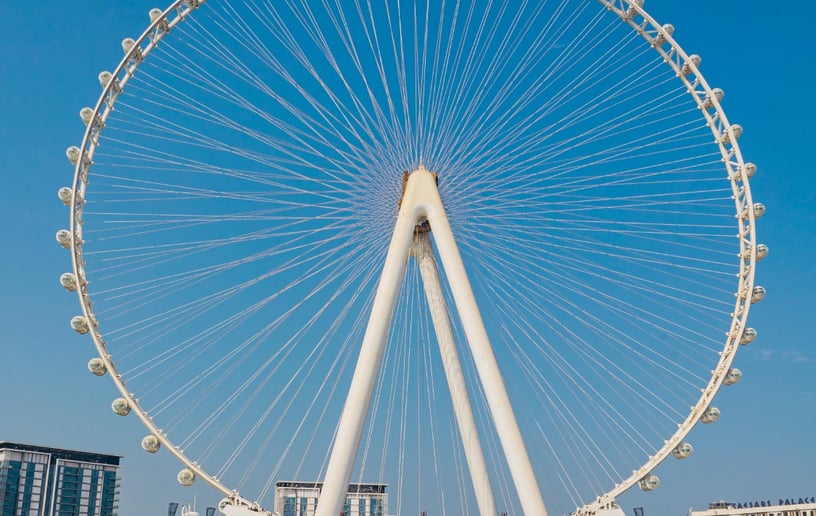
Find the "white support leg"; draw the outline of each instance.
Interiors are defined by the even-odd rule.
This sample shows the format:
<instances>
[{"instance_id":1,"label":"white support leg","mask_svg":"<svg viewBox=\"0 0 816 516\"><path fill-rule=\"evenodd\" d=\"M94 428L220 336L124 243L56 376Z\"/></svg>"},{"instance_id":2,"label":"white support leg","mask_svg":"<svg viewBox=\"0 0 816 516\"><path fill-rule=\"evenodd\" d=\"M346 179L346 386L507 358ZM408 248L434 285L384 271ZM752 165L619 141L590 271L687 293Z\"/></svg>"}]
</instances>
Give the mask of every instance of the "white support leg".
<instances>
[{"instance_id":1,"label":"white support leg","mask_svg":"<svg viewBox=\"0 0 816 516\"><path fill-rule=\"evenodd\" d=\"M459 316L480 377L487 401L524 514L530 516L548 516L535 475L496 360L451 229L433 175L422 167L409 176L409 187L412 180L416 181L418 190L423 195L415 201L420 212L428 218L442 265L445 271Z\"/></svg>"},{"instance_id":2,"label":"white support leg","mask_svg":"<svg viewBox=\"0 0 816 516\"><path fill-rule=\"evenodd\" d=\"M403 282L409 251L416 222L412 213L405 214L400 210L373 303L371 312L347 398L341 416L315 516L336 516L341 514L352 471L357 455L363 429L368 413L373 392L381 366L383 353L399 291Z\"/></svg>"},{"instance_id":3,"label":"white support leg","mask_svg":"<svg viewBox=\"0 0 816 516\"><path fill-rule=\"evenodd\" d=\"M404 278L408 254L415 226L426 219L430 223L444 268L451 287L456 307L484 389L488 404L524 513L529 516L547 516L547 512L500 372L438 192L434 175L421 167L408 175L397 220L350 388L339 424L316 514L316 516L336 516L341 513L351 473L357 454L364 424L367 416L373 391L381 366L384 348L399 290Z\"/></svg>"},{"instance_id":4,"label":"white support leg","mask_svg":"<svg viewBox=\"0 0 816 516\"><path fill-rule=\"evenodd\" d=\"M451 327L447 307L445 302L429 237L427 232L419 232L414 237L412 252L418 263L428 303L453 404L455 414L479 510L481 516L497 516L496 503L467 389Z\"/></svg>"}]
</instances>

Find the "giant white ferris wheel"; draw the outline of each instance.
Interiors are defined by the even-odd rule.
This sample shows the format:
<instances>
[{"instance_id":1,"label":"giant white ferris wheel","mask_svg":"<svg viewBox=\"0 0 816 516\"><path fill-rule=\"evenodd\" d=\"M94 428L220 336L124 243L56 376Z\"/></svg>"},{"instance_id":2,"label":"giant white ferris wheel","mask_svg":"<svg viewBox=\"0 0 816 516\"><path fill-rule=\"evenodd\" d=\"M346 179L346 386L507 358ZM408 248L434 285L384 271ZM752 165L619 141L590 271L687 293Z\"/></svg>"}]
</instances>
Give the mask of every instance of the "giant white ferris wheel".
<instances>
[{"instance_id":1,"label":"giant white ferris wheel","mask_svg":"<svg viewBox=\"0 0 816 516\"><path fill-rule=\"evenodd\" d=\"M60 277L64 288L78 292L82 313L70 321L76 332L91 335L98 355L88 363L92 374L111 377L120 393L111 406L117 415L135 414L148 430L142 445L148 453L165 449L183 463L178 482L204 481L225 495L222 511L271 511L276 480L324 481L318 516L358 511L343 500L349 482L388 483L393 513L516 514L594 513L614 507L616 498L631 487L655 490L663 461L690 458L690 433L698 423L714 423L721 413L712 403L719 388L739 381L734 354L757 335L746 323L750 306L765 295L754 283L755 265L769 250L756 240L755 224L765 208L752 200L749 180L757 168L744 160L737 141L743 129L728 121L722 108L723 90L710 87L700 72L701 60L676 44L673 25L659 25L636 0L536 2L448 1L349 2L176 0L166 10L152 9L143 35L123 40L124 57L115 69L100 73L102 96L80 114L86 128L81 144L66 153L75 166L73 183L58 193L70 211L70 226L56 237L71 253L73 270Z\"/></svg>"}]
</instances>

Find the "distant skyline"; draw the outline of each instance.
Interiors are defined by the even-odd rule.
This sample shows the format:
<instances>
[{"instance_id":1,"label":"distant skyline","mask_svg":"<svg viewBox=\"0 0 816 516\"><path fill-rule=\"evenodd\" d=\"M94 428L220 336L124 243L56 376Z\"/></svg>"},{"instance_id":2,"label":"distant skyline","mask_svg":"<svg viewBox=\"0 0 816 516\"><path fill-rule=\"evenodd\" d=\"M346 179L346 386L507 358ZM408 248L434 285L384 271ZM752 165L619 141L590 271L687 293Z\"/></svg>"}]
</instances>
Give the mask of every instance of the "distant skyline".
<instances>
[{"instance_id":1,"label":"distant skyline","mask_svg":"<svg viewBox=\"0 0 816 516\"><path fill-rule=\"evenodd\" d=\"M745 375L739 384L721 391L715 404L724 412L719 422L691 433L695 451L691 459L659 469L661 487L648 494L634 489L619 500L628 515L634 507L644 507L646 516L679 516L719 499L741 502L816 496L814 429L816 423L816 354L809 307L816 284L812 256L816 248L816 180L810 164L811 122L816 115L813 87L816 71L816 48L810 40L810 22L816 13L816 4L798 0L780 7L728 0L716 3L694 0L680 4L650 0L644 6L658 21L676 26L675 37L686 51L702 55L701 69L712 86L725 89L724 106L730 120L746 129L739 143L747 159L760 168L751 182L754 199L769 209L758 225L759 240L770 247L770 255L758 266L757 283L769 291L765 300L752 309L750 321L760 334L756 341L739 352L735 364ZM79 144L83 129L78 109L94 103L99 93L98 71L114 67L121 57L120 39L138 34L148 23L147 11L156 5L141 0L117 5L95 0L76 5L48 0L36 6L4 1L1 23L0 82L3 86L1 136L7 186L0 195L5 220L3 264L7 275L0 360L0 440L122 455L120 516L165 515L168 502L195 502L200 512L221 500L218 493L199 482L192 488L182 488L174 479L181 466L166 452L148 456L138 444L146 432L136 419L113 416L109 404L116 395L109 378L94 378L85 368L92 351L89 342L69 329L69 321L79 310L75 295L66 293L59 284L60 274L70 269L69 255L54 241L54 233L67 225L68 214L55 192L71 180L71 168L64 155L67 146Z\"/></svg>"}]
</instances>

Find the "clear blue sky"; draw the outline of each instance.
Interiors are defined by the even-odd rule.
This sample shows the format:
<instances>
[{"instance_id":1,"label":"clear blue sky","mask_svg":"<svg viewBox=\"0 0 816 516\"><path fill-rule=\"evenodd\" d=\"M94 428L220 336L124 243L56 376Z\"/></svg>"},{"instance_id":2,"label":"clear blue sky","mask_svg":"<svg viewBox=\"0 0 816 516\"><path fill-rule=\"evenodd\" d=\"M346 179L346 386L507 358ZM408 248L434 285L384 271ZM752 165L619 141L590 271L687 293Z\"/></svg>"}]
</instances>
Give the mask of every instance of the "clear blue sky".
<instances>
[{"instance_id":1,"label":"clear blue sky","mask_svg":"<svg viewBox=\"0 0 816 516\"><path fill-rule=\"evenodd\" d=\"M746 128L740 142L745 156L760 167L751 183L755 198L769 208L759 225L760 240L770 246L771 254L759 267L758 282L769 290L766 300L752 310L751 324L761 333L757 341L738 355L736 365L745 373L742 383L717 397L724 416L715 426L694 434L695 456L681 466L661 469L662 488L648 494L634 493L623 500L629 513L631 506L643 506L651 516L675 516L718 499L741 501L816 496L814 429L816 424L816 362L810 304L816 284L812 255L816 247L816 183L809 153L813 140L811 126L816 113L813 91L816 50L810 35L816 7L803 0L772 6L758 2L695 0L681 3L652 0L645 6L656 19L676 26L675 36L687 51L703 55L702 69L710 83L726 90L724 104L730 120ZM67 322L77 313L76 299L59 287L58 276L70 267L68 256L54 241L54 232L67 225L67 212L55 195L58 188L68 183L72 172L64 154L66 146L78 144L83 130L77 111L95 101L99 91L97 72L114 67L121 55L120 40L142 31L153 3L84 1L80 4L48 1L32 5L0 0L0 83L2 87L0 138L7 187L0 194L5 225L2 261L6 274L0 359L0 439L123 454L121 516L163 515L168 501L190 502L194 495L173 481L179 466L165 454L147 456L138 445L144 431L134 418L123 420L110 413L113 386L86 373L91 346L71 332ZM214 505L219 496L197 485L198 506Z\"/></svg>"}]
</instances>

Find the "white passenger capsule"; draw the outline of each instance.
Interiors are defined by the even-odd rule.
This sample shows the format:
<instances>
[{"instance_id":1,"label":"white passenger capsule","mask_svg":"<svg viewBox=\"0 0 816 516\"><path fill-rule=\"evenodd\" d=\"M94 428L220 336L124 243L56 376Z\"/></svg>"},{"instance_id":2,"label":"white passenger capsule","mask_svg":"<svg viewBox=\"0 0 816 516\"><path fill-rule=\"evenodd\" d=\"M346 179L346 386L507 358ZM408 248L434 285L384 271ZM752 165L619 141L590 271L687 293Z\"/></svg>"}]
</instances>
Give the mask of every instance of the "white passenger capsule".
<instances>
[{"instance_id":1,"label":"white passenger capsule","mask_svg":"<svg viewBox=\"0 0 816 516\"><path fill-rule=\"evenodd\" d=\"M79 147L75 146L71 146L66 149L66 156L71 163L76 164L79 159L81 153Z\"/></svg>"},{"instance_id":2,"label":"white passenger capsule","mask_svg":"<svg viewBox=\"0 0 816 516\"><path fill-rule=\"evenodd\" d=\"M760 261L767 257L769 250L768 246L764 244L758 244L756 248L756 257L757 261Z\"/></svg>"},{"instance_id":3,"label":"white passenger capsule","mask_svg":"<svg viewBox=\"0 0 816 516\"><path fill-rule=\"evenodd\" d=\"M89 332L89 327L87 319L83 316L74 316L70 322L71 326L77 333L81 334L85 334Z\"/></svg>"},{"instance_id":4,"label":"white passenger capsule","mask_svg":"<svg viewBox=\"0 0 816 516\"><path fill-rule=\"evenodd\" d=\"M91 107L83 107L79 113L81 119L85 125L88 125L91 121L93 117L94 111Z\"/></svg>"},{"instance_id":5,"label":"white passenger capsule","mask_svg":"<svg viewBox=\"0 0 816 516\"><path fill-rule=\"evenodd\" d=\"M760 301L765 297L766 293L766 289L761 286L755 286L753 289L751 299L751 303L754 304Z\"/></svg>"},{"instance_id":6,"label":"white passenger capsule","mask_svg":"<svg viewBox=\"0 0 816 516\"><path fill-rule=\"evenodd\" d=\"M100 85L104 88L108 86L108 85L111 81L113 77L113 75L108 71L103 71L98 74L98 78Z\"/></svg>"},{"instance_id":7,"label":"white passenger capsule","mask_svg":"<svg viewBox=\"0 0 816 516\"><path fill-rule=\"evenodd\" d=\"M757 166L753 163L745 163L744 168L746 175L746 177L750 178L754 176L757 170Z\"/></svg>"},{"instance_id":8,"label":"white passenger capsule","mask_svg":"<svg viewBox=\"0 0 816 516\"><path fill-rule=\"evenodd\" d=\"M726 385L733 385L739 382L742 376L742 372L737 368L732 368L727 372L723 382Z\"/></svg>"},{"instance_id":9,"label":"white passenger capsule","mask_svg":"<svg viewBox=\"0 0 816 516\"><path fill-rule=\"evenodd\" d=\"M153 22L154 22L160 18L162 14L162 10L158 8L151 8L149 12L149 17L152 23Z\"/></svg>"},{"instance_id":10,"label":"white passenger capsule","mask_svg":"<svg viewBox=\"0 0 816 516\"><path fill-rule=\"evenodd\" d=\"M759 219L760 218L765 214L766 208L764 204L760 203L755 203L753 206L755 219Z\"/></svg>"},{"instance_id":11,"label":"white passenger capsule","mask_svg":"<svg viewBox=\"0 0 816 516\"><path fill-rule=\"evenodd\" d=\"M720 410L716 407L710 406L705 411L701 417L701 422L705 424L710 424L718 420L721 414Z\"/></svg>"},{"instance_id":12,"label":"white passenger capsule","mask_svg":"<svg viewBox=\"0 0 816 516\"><path fill-rule=\"evenodd\" d=\"M714 103L713 99L716 99L719 103L724 97L725 93L723 89L719 88L713 88L711 96L707 96L704 102L704 107L709 108L713 107Z\"/></svg>"},{"instance_id":13,"label":"white passenger capsule","mask_svg":"<svg viewBox=\"0 0 816 516\"><path fill-rule=\"evenodd\" d=\"M693 452L693 448L691 444L686 442L681 442L673 451L673 456L677 459L683 459L687 458L691 456Z\"/></svg>"},{"instance_id":14,"label":"white passenger capsule","mask_svg":"<svg viewBox=\"0 0 816 516\"><path fill-rule=\"evenodd\" d=\"M117 398L112 402L111 407L114 413L121 416L125 416L129 414L131 410L130 404L127 399L119 397L121 398Z\"/></svg>"},{"instance_id":15,"label":"white passenger capsule","mask_svg":"<svg viewBox=\"0 0 816 516\"><path fill-rule=\"evenodd\" d=\"M692 65L698 68L702 60L699 55L694 54L689 57L687 62L682 66L681 73L686 76L692 72Z\"/></svg>"},{"instance_id":16,"label":"white passenger capsule","mask_svg":"<svg viewBox=\"0 0 816 516\"><path fill-rule=\"evenodd\" d=\"M669 35L673 35L675 28L672 24L665 24L661 27L665 33Z\"/></svg>"},{"instance_id":17,"label":"white passenger capsule","mask_svg":"<svg viewBox=\"0 0 816 516\"><path fill-rule=\"evenodd\" d=\"M70 231L63 229L57 231L55 237L57 241L62 247L67 249L70 248L71 242L71 235Z\"/></svg>"},{"instance_id":18,"label":"white passenger capsule","mask_svg":"<svg viewBox=\"0 0 816 516\"><path fill-rule=\"evenodd\" d=\"M649 474L643 478L639 482L639 487L644 491L653 491L659 486L660 482L659 478L653 474Z\"/></svg>"},{"instance_id":19,"label":"white passenger capsule","mask_svg":"<svg viewBox=\"0 0 816 516\"><path fill-rule=\"evenodd\" d=\"M72 292L77 290L77 282L76 277L73 273L67 272L60 275L60 284L67 290Z\"/></svg>"},{"instance_id":20,"label":"white passenger capsule","mask_svg":"<svg viewBox=\"0 0 816 516\"><path fill-rule=\"evenodd\" d=\"M142 448L149 453L156 453L160 448L161 444L157 436L151 434L146 436L142 439L141 444Z\"/></svg>"},{"instance_id":21,"label":"white passenger capsule","mask_svg":"<svg viewBox=\"0 0 816 516\"><path fill-rule=\"evenodd\" d=\"M129 37L124 39L123 39L121 43L122 48L125 54L129 53L136 43L134 39Z\"/></svg>"},{"instance_id":22,"label":"white passenger capsule","mask_svg":"<svg viewBox=\"0 0 816 516\"><path fill-rule=\"evenodd\" d=\"M187 487L192 486L195 480L195 474L192 470L188 468L184 468L179 472L177 476L178 482L182 485Z\"/></svg>"},{"instance_id":23,"label":"white passenger capsule","mask_svg":"<svg viewBox=\"0 0 816 516\"><path fill-rule=\"evenodd\" d=\"M58 197L65 206L70 206L73 196L73 190L69 187L61 187L58 191Z\"/></svg>"},{"instance_id":24,"label":"white passenger capsule","mask_svg":"<svg viewBox=\"0 0 816 516\"><path fill-rule=\"evenodd\" d=\"M94 358L90 359L87 365L89 371L96 376L103 376L106 374L107 370L106 366L103 360L99 356Z\"/></svg>"},{"instance_id":25,"label":"white passenger capsule","mask_svg":"<svg viewBox=\"0 0 816 516\"><path fill-rule=\"evenodd\" d=\"M758 334L758 332L753 328L748 327L744 331L740 343L741 345L745 345L749 344L754 341Z\"/></svg>"}]
</instances>

